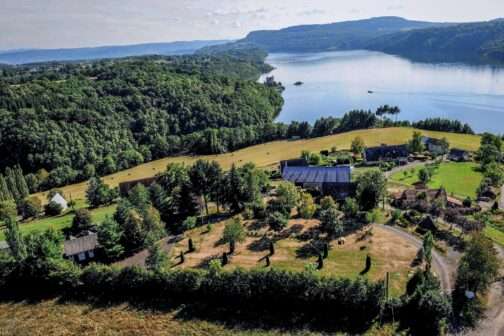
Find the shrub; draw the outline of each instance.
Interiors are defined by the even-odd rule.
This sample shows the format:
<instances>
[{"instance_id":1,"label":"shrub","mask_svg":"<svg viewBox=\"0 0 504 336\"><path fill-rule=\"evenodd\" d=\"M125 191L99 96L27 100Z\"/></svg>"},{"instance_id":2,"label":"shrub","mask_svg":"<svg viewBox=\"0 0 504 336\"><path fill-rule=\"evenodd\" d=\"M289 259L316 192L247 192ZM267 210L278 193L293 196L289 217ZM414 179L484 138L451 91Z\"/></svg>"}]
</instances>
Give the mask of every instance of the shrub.
<instances>
[{"instance_id":1,"label":"shrub","mask_svg":"<svg viewBox=\"0 0 504 336\"><path fill-rule=\"evenodd\" d=\"M267 218L267 222L271 229L276 230L274 231L279 231L288 226L288 219L283 213L276 211L271 213L270 213Z\"/></svg>"},{"instance_id":2,"label":"shrub","mask_svg":"<svg viewBox=\"0 0 504 336\"><path fill-rule=\"evenodd\" d=\"M72 225L71 229L73 233L78 233L83 231L92 229L93 225L90 211L86 209L80 209L75 212L75 216L72 221Z\"/></svg>"},{"instance_id":3,"label":"shrub","mask_svg":"<svg viewBox=\"0 0 504 336\"><path fill-rule=\"evenodd\" d=\"M59 204L53 201L51 201L46 205L44 209L47 216L56 216L61 214L63 210L62 206Z\"/></svg>"}]
</instances>

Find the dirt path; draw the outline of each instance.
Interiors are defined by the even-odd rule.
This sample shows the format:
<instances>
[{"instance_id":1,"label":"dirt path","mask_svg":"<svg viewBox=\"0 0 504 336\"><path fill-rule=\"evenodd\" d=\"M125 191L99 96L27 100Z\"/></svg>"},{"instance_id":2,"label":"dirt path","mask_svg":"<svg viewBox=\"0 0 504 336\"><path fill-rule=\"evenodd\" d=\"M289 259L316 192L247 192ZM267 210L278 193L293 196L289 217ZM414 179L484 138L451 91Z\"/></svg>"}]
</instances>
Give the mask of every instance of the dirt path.
<instances>
[{"instance_id":1,"label":"dirt path","mask_svg":"<svg viewBox=\"0 0 504 336\"><path fill-rule=\"evenodd\" d=\"M436 251L434 249L432 254L433 264L433 269L435 273L437 273L441 282L441 285L445 292L451 293L452 289L453 279L452 275L454 267L448 262L444 259L446 258L442 256ZM395 227L384 225L378 225L382 228L389 231L394 233L409 241L418 248L422 247L423 243L420 239L413 235L405 231Z\"/></svg>"}]
</instances>

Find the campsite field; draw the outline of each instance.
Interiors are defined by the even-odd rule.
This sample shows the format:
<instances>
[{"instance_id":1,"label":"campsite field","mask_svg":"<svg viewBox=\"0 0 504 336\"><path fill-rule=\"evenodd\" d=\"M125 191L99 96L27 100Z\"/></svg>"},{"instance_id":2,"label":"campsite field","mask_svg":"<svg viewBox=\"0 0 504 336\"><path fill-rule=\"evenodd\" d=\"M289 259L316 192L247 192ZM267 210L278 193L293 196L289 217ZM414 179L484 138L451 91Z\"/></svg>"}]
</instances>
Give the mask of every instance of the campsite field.
<instances>
[{"instance_id":1,"label":"campsite field","mask_svg":"<svg viewBox=\"0 0 504 336\"><path fill-rule=\"evenodd\" d=\"M412 136L414 129L410 128L387 128L383 129L371 129L361 130L317 138L292 141L277 141L249 147L234 152L217 155L169 157L144 164L103 177L104 182L112 187L116 187L120 182L150 177L165 170L168 163L179 162L190 164L199 159L214 160L220 163L224 169L230 168L232 164L241 165L251 161L261 168L276 167L279 161L298 157L303 150L318 152L322 150L328 150L335 146L338 150L350 148L351 142L357 136L361 137L367 146L377 146L383 144L402 144L407 142ZM480 141L480 136L420 130L422 134L434 138L441 138L446 137L452 147L474 151L478 149ZM84 199L87 186L86 181L61 188L65 195L74 199ZM46 193L35 194L45 201Z\"/></svg>"},{"instance_id":2,"label":"campsite field","mask_svg":"<svg viewBox=\"0 0 504 336\"><path fill-rule=\"evenodd\" d=\"M69 227L72 225L72 221L75 216L73 212L68 212L59 216L42 218L25 223L20 223L20 228L21 232L25 235L33 232L40 231L44 231L50 228L59 231ZM108 216L113 216L116 208L116 205L109 206L91 210L92 219L94 223L100 223ZM0 241L5 240L5 234L3 230L0 230Z\"/></svg>"},{"instance_id":3,"label":"campsite field","mask_svg":"<svg viewBox=\"0 0 504 336\"><path fill-rule=\"evenodd\" d=\"M397 296L403 294L412 269L410 265L416 256L417 248L403 238L388 231L378 226L373 226L344 237L346 242L340 246L336 240L330 241L329 255L324 261L324 269L315 271L318 275L327 276L333 276L354 279L361 275L373 281L383 280L388 272L390 273L390 294ZM269 232L263 227L256 227L257 223L245 222L249 233L245 241L237 245L235 254L230 259L230 263L224 267L229 270L239 267L248 269L267 268L265 258L269 253L269 240L275 241L275 254L270 257L271 267L291 271L304 271L308 264L316 265L318 253L321 253L320 240L306 238L316 230L319 222L315 220L291 219L287 228L278 233ZM220 242L226 221L213 224L209 232L206 226L186 232L183 239L178 242L171 250L171 261L174 268L206 268L212 259L220 259L223 253L229 251L229 245ZM179 252L187 252L189 237L193 240L196 248L195 252L185 254L184 263L180 264ZM372 266L369 272L362 273L365 267L366 255L372 256Z\"/></svg>"},{"instance_id":4,"label":"campsite field","mask_svg":"<svg viewBox=\"0 0 504 336\"><path fill-rule=\"evenodd\" d=\"M439 168L435 169L431 180L428 184L429 187L434 188L444 187L448 193L460 198L470 197L475 200L476 196L476 191L482 179L482 174L477 170L478 164L470 162L465 163L445 162L439 165ZM419 181L418 176L418 172L424 166L419 166L409 170L397 172L391 176L391 181L410 186L414 183Z\"/></svg>"}]
</instances>

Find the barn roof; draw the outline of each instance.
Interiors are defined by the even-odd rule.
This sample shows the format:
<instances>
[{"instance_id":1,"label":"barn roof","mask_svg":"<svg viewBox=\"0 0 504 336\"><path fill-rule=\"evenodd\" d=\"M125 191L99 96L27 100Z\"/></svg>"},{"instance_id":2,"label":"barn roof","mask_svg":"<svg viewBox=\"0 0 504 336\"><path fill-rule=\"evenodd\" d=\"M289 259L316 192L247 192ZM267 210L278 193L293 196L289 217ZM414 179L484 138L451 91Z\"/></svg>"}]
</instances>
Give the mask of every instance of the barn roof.
<instances>
[{"instance_id":1,"label":"barn roof","mask_svg":"<svg viewBox=\"0 0 504 336\"><path fill-rule=\"evenodd\" d=\"M407 145L391 145L393 146L382 145L382 146L366 148L365 151L365 157L366 161L374 162L379 161L385 159L396 159L406 157L408 157L409 153Z\"/></svg>"},{"instance_id":2,"label":"barn roof","mask_svg":"<svg viewBox=\"0 0 504 336\"><path fill-rule=\"evenodd\" d=\"M70 256L78 254L84 252L94 250L98 247L98 234L94 233L87 234L89 235L71 239L64 242L64 253L66 256Z\"/></svg>"},{"instance_id":3,"label":"barn roof","mask_svg":"<svg viewBox=\"0 0 504 336\"><path fill-rule=\"evenodd\" d=\"M282 175L283 179L287 180L294 183L351 183L351 166L319 167L300 167L286 166L283 170Z\"/></svg>"}]
</instances>

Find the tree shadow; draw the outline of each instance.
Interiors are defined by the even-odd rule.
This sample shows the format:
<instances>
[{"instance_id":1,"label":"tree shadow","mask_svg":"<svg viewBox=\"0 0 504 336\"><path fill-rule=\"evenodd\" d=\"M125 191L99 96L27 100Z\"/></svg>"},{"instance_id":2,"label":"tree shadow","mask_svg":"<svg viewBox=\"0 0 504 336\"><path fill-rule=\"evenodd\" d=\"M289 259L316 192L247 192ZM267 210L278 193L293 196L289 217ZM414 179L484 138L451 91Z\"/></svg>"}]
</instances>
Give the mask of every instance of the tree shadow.
<instances>
[{"instance_id":1,"label":"tree shadow","mask_svg":"<svg viewBox=\"0 0 504 336\"><path fill-rule=\"evenodd\" d=\"M268 250L269 250L270 244L274 241L265 236L264 236L259 239L255 240L248 245L247 244L247 249L254 252L262 252Z\"/></svg>"},{"instance_id":2,"label":"tree shadow","mask_svg":"<svg viewBox=\"0 0 504 336\"><path fill-rule=\"evenodd\" d=\"M319 256L324 250L324 245L328 243L324 240L315 240L313 241L307 242L307 243L297 249L296 250L296 257L299 258L305 259Z\"/></svg>"}]
</instances>

